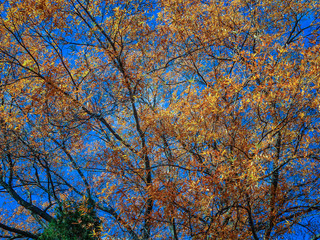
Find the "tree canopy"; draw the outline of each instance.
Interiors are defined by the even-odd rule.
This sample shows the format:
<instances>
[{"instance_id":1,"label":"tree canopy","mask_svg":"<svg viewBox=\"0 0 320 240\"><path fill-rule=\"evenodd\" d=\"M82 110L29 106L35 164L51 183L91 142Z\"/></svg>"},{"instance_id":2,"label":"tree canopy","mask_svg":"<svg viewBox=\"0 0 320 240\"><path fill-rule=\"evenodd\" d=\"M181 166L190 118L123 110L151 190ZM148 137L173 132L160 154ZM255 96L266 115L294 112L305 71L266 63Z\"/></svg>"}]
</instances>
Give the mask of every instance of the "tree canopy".
<instances>
[{"instance_id":1,"label":"tree canopy","mask_svg":"<svg viewBox=\"0 0 320 240\"><path fill-rule=\"evenodd\" d=\"M98 239L231 239L320 239L319 223L320 219L320 111L320 3L316 0L115 0L6 0L0 4L0 239L41 239L52 229L74 225L74 231ZM85 218L90 223L81 225Z\"/></svg>"}]
</instances>

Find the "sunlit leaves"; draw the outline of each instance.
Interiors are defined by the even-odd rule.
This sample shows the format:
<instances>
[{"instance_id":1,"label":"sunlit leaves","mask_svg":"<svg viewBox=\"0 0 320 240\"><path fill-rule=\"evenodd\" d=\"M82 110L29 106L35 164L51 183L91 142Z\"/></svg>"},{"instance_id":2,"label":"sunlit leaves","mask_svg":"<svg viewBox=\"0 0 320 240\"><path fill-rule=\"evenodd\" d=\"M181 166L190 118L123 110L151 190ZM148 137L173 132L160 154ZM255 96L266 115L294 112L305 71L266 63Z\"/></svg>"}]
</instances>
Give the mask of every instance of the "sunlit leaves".
<instances>
[{"instance_id":1,"label":"sunlit leaves","mask_svg":"<svg viewBox=\"0 0 320 240\"><path fill-rule=\"evenodd\" d=\"M147 1L13 0L1 5L0 84L0 140L2 195L16 201L16 210L6 206L5 214L11 211L11 218L3 223L38 235L46 225L42 214L21 204L24 200L53 217L55 207L63 202L90 198L94 201L97 213L102 220L102 234L111 238L154 239L271 239L288 233L308 220L308 213L318 217L319 201L319 169L319 54L319 3L315 1L197 1L179 0ZM17 198L10 189L22 198Z\"/></svg>"}]
</instances>

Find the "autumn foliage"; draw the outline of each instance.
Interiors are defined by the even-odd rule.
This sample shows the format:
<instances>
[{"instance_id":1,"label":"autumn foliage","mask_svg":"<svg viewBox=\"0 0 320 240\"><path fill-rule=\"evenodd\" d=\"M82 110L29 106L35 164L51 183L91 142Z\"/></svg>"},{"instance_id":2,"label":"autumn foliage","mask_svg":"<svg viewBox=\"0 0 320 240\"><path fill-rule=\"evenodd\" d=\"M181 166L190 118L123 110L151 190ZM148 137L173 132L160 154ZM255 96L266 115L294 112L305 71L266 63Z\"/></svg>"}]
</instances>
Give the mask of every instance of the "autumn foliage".
<instances>
[{"instance_id":1,"label":"autumn foliage","mask_svg":"<svg viewBox=\"0 0 320 240\"><path fill-rule=\"evenodd\" d=\"M75 223L66 219L67 226L84 226L75 232L83 232L94 239L205 239L252 239L256 240L283 239L320 239L320 164L320 6L318 0L161 0L157 1L129 0L6 0L0 4L0 238L42 239L54 223L59 223L62 214L74 217ZM88 213L94 213L94 223L82 224ZM83 203L90 199L90 207Z\"/></svg>"}]
</instances>

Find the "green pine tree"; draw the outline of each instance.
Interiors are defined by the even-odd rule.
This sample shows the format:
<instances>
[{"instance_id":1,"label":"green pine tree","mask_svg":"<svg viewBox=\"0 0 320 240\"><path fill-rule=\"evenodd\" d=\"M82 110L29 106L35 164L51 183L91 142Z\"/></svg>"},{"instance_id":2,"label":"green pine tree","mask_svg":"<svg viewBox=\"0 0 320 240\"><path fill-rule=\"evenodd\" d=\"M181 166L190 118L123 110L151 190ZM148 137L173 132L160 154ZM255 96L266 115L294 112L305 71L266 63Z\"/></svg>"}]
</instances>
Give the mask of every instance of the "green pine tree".
<instances>
[{"instance_id":1,"label":"green pine tree","mask_svg":"<svg viewBox=\"0 0 320 240\"><path fill-rule=\"evenodd\" d=\"M78 203L70 202L66 202L61 206L56 209L56 218L49 225L42 234L39 239L42 240L96 240L100 239L100 228L101 222L97 215L95 210L93 206L92 201L85 201Z\"/></svg>"}]
</instances>

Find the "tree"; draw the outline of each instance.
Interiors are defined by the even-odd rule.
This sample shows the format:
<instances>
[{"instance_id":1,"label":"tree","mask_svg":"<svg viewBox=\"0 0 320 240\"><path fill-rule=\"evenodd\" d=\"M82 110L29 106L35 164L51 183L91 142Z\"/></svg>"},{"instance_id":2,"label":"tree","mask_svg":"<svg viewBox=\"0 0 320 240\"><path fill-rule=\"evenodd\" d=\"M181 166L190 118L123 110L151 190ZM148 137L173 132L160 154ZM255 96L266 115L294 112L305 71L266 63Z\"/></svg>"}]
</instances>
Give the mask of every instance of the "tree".
<instances>
[{"instance_id":1,"label":"tree","mask_svg":"<svg viewBox=\"0 0 320 240\"><path fill-rule=\"evenodd\" d=\"M90 200L86 200L79 203L70 202L66 202L61 206L57 208L57 215L55 220L49 223L49 226L45 229L43 234L38 238L45 240L57 240L61 239L68 240L93 240L100 239L100 221L95 212L94 208Z\"/></svg>"},{"instance_id":2,"label":"tree","mask_svg":"<svg viewBox=\"0 0 320 240\"><path fill-rule=\"evenodd\" d=\"M320 202L319 191L320 130L319 97L319 46L319 1L288 1L232 0L228 1L176 0L145 1L137 0L8 0L1 4L0 31L1 76L0 81L0 179L2 204L0 223L2 238L37 239L61 218L55 209L67 202L80 202L83 198L90 199L101 224L101 234L108 239L263 239L315 237L320 235L318 228Z\"/></svg>"}]
</instances>

